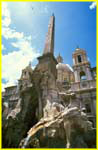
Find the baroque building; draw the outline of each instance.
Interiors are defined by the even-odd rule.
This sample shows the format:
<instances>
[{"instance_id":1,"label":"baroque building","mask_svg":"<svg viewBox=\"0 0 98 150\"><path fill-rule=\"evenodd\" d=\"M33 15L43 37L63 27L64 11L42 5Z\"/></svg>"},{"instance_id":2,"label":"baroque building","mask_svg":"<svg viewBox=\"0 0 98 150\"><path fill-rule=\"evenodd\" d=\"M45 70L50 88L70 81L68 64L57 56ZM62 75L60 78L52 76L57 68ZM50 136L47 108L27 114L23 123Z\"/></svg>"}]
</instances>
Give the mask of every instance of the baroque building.
<instances>
[{"instance_id":1,"label":"baroque building","mask_svg":"<svg viewBox=\"0 0 98 150\"><path fill-rule=\"evenodd\" d=\"M55 22L55 17L53 14L50 18L50 20L48 28L48 32L46 36L45 46L44 48L43 55L37 58L38 59L38 63L33 71L31 64L30 64L25 68L22 71L21 77L18 81L18 85L5 88L5 92L2 93L2 103L3 107L2 111L3 111L2 115L4 120L11 118L13 119L17 118L17 114L19 114L18 116L22 125L19 130L18 132L22 132L24 124L26 121L26 125L24 129L24 136L20 134L19 140L17 141L16 148L20 140L24 137L25 137L26 133L31 126L40 120L40 118L54 115L58 112L60 111L62 112L63 107L66 108L74 108L78 107L79 111L83 111L87 116L87 119L92 122L92 126L96 129L96 67L92 69L90 63L87 58L87 54L85 50L80 48L79 47L75 49L74 53L72 55L73 62L73 66L72 67L68 64L64 64L62 56L59 54L57 58L55 58L54 53L54 44ZM10 140L8 139L3 139L6 141L3 145L3 148L6 142ZM10 147L13 142L10 144L6 146ZM5 131L5 121L4 124L4 133ZM54 105L55 109L51 110ZM9 130L9 127L7 127L7 130ZM69 148L69 145L67 145L67 148ZM27 119L27 115L28 117L30 119ZM36 118L35 120L34 122L34 118ZM17 130L16 128L15 133ZM33 116L30 115L33 114Z\"/></svg>"}]
</instances>

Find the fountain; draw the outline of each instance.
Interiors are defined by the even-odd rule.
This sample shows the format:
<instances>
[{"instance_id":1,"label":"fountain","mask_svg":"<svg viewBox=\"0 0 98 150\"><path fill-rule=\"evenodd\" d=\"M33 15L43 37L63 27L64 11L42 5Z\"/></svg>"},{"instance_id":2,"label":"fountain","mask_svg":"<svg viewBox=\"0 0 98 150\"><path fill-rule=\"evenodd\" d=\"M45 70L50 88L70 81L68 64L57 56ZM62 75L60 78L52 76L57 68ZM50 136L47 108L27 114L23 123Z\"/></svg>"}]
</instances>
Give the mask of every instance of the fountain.
<instances>
[{"instance_id":1,"label":"fountain","mask_svg":"<svg viewBox=\"0 0 98 150\"><path fill-rule=\"evenodd\" d=\"M93 129L92 126L91 122L89 121L88 120L86 115L79 106L77 106L73 105L72 97L76 96L75 95L75 93L71 93L73 92L69 93L60 93L60 95L64 98L68 97L69 99L70 97L69 105L65 107L62 105L58 103L54 102L51 105L51 109L48 109L47 104L49 104L49 100L47 100L46 108L43 108L47 110L44 113L48 112L47 113L47 114L48 115L44 114L44 117L40 119L40 121L36 124L29 130L27 134L28 134L26 138L22 147L23 148L25 148L28 144L29 139L35 135L40 129L46 129L43 131L47 131L47 129L53 132L56 129L56 128L58 124L58 128L63 122L65 132L66 134L66 148L70 148L71 144L70 142L71 134L72 129L73 131L73 127L75 124L77 125L85 131L83 132L87 132L87 130L89 130ZM54 130L51 130L51 126L54 129ZM51 134L52 136L54 135L52 134ZM48 134L47 136L49 136ZM55 135L55 132L54 133Z\"/></svg>"}]
</instances>

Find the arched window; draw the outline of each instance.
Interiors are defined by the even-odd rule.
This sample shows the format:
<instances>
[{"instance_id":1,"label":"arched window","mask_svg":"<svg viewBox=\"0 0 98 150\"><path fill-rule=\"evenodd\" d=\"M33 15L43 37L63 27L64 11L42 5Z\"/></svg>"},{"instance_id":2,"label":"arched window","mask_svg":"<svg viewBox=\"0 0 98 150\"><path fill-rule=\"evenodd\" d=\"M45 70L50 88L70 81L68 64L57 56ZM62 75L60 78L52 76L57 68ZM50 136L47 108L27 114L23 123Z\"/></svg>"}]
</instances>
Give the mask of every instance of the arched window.
<instances>
[{"instance_id":1,"label":"arched window","mask_svg":"<svg viewBox=\"0 0 98 150\"><path fill-rule=\"evenodd\" d=\"M81 71L83 72L80 72L80 80L86 80L86 76L85 72Z\"/></svg>"},{"instance_id":2,"label":"arched window","mask_svg":"<svg viewBox=\"0 0 98 150\"><path fill-rule=\"evenodd\" d=\"M79 63L83 61L82 60L81 55L78 55L78 61Z\"/></svg>"}]
</instances>

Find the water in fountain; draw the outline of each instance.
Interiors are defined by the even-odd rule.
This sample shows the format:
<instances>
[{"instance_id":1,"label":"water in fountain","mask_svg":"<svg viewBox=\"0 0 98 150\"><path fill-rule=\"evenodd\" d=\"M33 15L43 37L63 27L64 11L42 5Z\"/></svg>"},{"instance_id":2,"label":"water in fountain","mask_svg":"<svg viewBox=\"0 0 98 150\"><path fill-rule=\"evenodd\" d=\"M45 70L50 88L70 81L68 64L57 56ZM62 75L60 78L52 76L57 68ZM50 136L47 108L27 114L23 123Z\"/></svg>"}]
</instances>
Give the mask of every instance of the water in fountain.
<instances>
[{"instance_id":1,"label":"water in fountain","mask_svg":"<svg viewBox=\"0 0 98 150\"><path fill-rule=\"evenodd\" d=\"M22 147L22 148L26 148L27 145L29 140L30 140L31 136L29 134L25 139L24 143Z\"/></svg>"}]
</instances>

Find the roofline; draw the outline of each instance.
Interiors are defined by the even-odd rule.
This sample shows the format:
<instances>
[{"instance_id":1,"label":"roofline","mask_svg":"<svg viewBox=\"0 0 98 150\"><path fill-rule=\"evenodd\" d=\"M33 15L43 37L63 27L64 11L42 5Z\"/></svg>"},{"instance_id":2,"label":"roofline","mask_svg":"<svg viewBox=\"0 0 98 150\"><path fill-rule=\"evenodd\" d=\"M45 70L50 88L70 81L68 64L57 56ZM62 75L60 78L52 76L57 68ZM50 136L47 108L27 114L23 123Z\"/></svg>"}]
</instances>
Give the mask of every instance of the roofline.
<instances>
[{"instance_id":1,"label":"roofline","mask_svg":"<svg viewBox=\"0 0 98 150\"><path fill-rule=\"evenodd\" d=\"M17 85L12 85L14 86L9 86L4 89L6 89L10 88L17 87Z\"/></svg>"}]
</instances>

